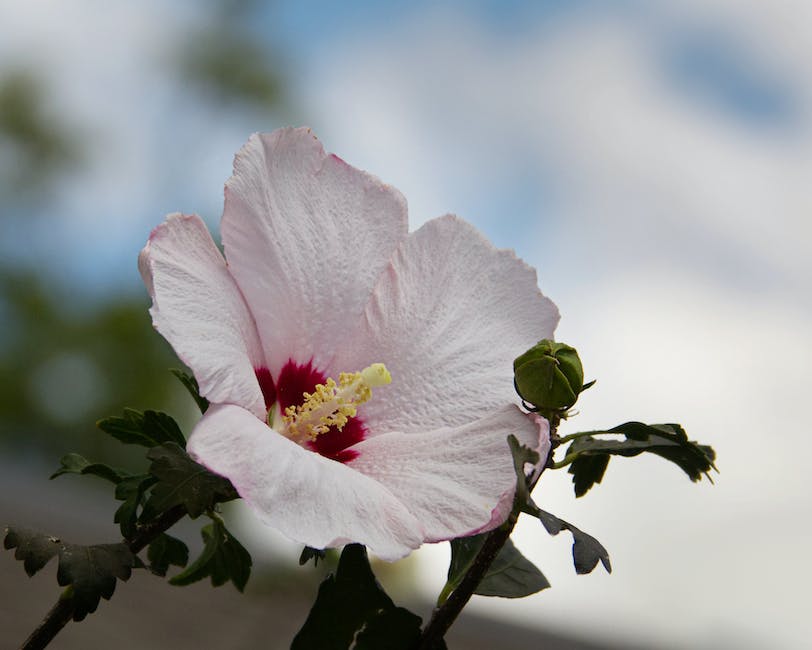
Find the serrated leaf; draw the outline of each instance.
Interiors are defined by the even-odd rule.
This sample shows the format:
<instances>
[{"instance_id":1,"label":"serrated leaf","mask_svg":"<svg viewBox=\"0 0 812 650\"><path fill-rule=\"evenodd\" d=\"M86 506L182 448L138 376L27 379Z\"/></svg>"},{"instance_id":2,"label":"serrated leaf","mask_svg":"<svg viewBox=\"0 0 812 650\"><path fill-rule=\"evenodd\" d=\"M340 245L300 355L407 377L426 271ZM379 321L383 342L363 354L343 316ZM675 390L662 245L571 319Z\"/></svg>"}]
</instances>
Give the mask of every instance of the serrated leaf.
<instances>
[{"instance_id":1,"label":"serrated leaf","mask_svg":"<svg viewBox=\"0 0 812 650\"><path fill-rule=\"evenodd\" d=\"M105 418L97 422L98 428L125 444L135 444L147 447L153 447L166 443L171 442L185 448L185 438L174 419L166 413L149 410L142 412L133 409L125 408L122 416L116 416Z\"/></svg>"},{"instance_id":2,"label":"serrated leaf","mask_svg":"<svg viewBox=\"0 0 812 650\"><path fill-rule=\"evenodd\" d=\"M188 562L188 548L184 542L176 538L165 533L161 533L148 547L148 558L150 565L150 570L157 575L165 576L170 565L181 567L185 567Z\"/></svg>"},{"instance_id":3,"label":"serrated leaf","mask_svg":"<svg viewBox=\"0 0 812 650\"><path fill-rule=\"evenodd\" d=\"M607 551L598 540L569 523L548 512L541 510L531 499L523 510L539 519L549 534L554 536L566 529L573 535L573 545L572 549L574 566L578 574L590 573L600 561L607 572L611 573L611 562Z\"/></svg>"},{"instance_id":4,"label":"serrated leaf","mask_svg":"<svg viewBox=\"0 0 812 650\"><path fill-rule=\"evenodd\" d=\"M115 498L123 502L114 515L114 522L119 524L122 536L126 538L132 537L135 533L138 517L138 508L142 505L146 490L158 480L150 474L127 477L116 486Z\"/></svg>"},{"instance_id":5,"label":"serrated leaf","mask_svg":"<svg viewBox=\"0 0 812 650\"><path fill-rule=\"evenodd\" d=\"M94 475L116 484L117 484L131 475L127 472L119 469L115 469L105 464L99 463L92 463L77 453L68 453L60 459L61 467L49 477L52 479L67 473L86 475Z\"/></svg>"},{"instance_id":6,"label":"serrated leaf","mask_svg":"<svg viewBox=\"0 0 812 650\"><path fill-rule=\"evenodd\" d=\"M304 625L292 642L291 650L346 650L353 647L353 640L357 639L356 650L369 650L376 648L406 649L414 647L420 636L421 619L407 610L397 607L377 582L369 564L365 547L358 544L349 544L342 552L336 573L327 577L320 586L317 598Z\"/></svg>"},{"instance_id":7,"label":"serrated leaf","mask_svg":"<svg viewBox=\"0 0 812 650\"><path fill-rule=\"evenodd\" d=\"M77 545L65 545L60 553L57 581L61 586L72 585L75 604L73 619L80 622L87 614L95 611L101 596L109 600L115 591L116 579L128 580L136 563L136 558L124 543L87 546Z\"/></svg>"},{"instance_id":8,"label":"serrated leaf","mask_svg":"<svg viewBox=\"0 0 812 650\"><path fill-rule=\"evenodd\" d=\"M95 611L101 598L109 599L114 592L117 579L128 580L132 570L138 563L137 558L124 543L87 546L67 543L58 538L21 528L7 528L4 543L5 549L15 548L15 558L23 561L26 572L31 576L47 564L52 557L59 555L57 581L60 586L72 586L72 597L74 604L73 619L80 622L87 614Z\"/></svg>"},{"instance_id":9,"label":"serrated leaf","mask_svg":"<svg viewBox=\"0 0 812 650\"><path fill-rule=\"evenodd\" d=\"M490 566L473 593L478 595L511 598L525 597L549 587L549 582L539 569L523 556L509 538ZM463 577L469 570L488 535L488 533L451 540L452 557L449 568L447 585L443 591L449 593L458 587Z\"/></svg>"},{"instance_id":10,"label":"serrated leaf","mask_svg":"<svg viewBox=\"0 0 812 650\"><path fill-rule=\"evenodd\" d=\"M205 413L209 406L209 401L200 395L198 382L194 376L179 369L171 369L170 371L180 380L183 385L192 396L201 412L201 413Z\"/></svg>"},{"instance_id":11,"label":"serrated leaf","mask_svg":"<svg viewBox=\"0 0 812 650\"><path fill-rule=\"evenodd\" d=\"M581 496L602 479L611 455L630 457L646 452L652 453L676 464L694 481L699 481L704 474L712 481L709 472L716 469L714 464L715 452L711 447L689 440L683 428L677 424L662 424L650 425L632 421L604 431L597 431L585 436L576 437L567 450L567 456L575 457L568 470L573 477L576 496ZM597 438L598 435L624 435L625 440Z\"/></svg>"},{"instance_id":12,"label":"serrated leaf","mask_svg":"<svg viewBox=\"0 0 812 650\"><path fill-rule=\"evenodd\" d=\"M192 459L181 447L174 443L168 443L150 449L146 456L152 461L149 472L159 481L153 486L143 511L153 517L177 505L183 505L191 517L195 518L212 508L215 504L235 499L239 496L227 479L213 473Z\"/></svg>"},{"instance_id":13,"label":"serrated leaf","mask_svg":"<svg viewBox=\"0 0 812 650\"><path fill-rule=\"evenodd\" d=\"M186 586L210 576L212 586L219 586L230 580L239 591L243 590L250 576L252 561L251 557L247 550L232 536L219 519L214 519L211 524L203 527L201 531L204 542L204 548L199 557L183 571L169 580L170 584L178 586Z\"/></svg>"},{"instance_id":14,"label":"serrated leaf","mask_svg":"<svg viewBox=\"0 0 812 650\"><path fill-rule=\"evenodd\" d=\"M4 542L4 549L15 549L14 558L23 561L24 569L27 575L31 577L46 565L51 558L58 554L62 543L59 538L45 535L39 532L24 528L6 527Z\"/></svg>"}]
</instances>

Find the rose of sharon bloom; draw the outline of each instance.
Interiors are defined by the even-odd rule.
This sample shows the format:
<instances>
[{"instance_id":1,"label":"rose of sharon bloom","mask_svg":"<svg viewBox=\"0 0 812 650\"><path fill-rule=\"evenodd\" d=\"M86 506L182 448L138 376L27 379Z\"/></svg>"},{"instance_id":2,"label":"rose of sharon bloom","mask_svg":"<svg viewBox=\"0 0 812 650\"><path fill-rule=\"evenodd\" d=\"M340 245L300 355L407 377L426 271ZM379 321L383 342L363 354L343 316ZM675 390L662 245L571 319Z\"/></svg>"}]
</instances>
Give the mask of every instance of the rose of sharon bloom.
<instances>
[{"instance_id":1,"label":"rose of sharon bloom","mask_svg":"<svg viewBox=\"0 0 812 650\"><path fill-rule=\"evenodd\" d=\"M496 249L465 221L451 215L438 218L409 234L406 201L398 191L326 152L307 129L285 129L251 137L235 158L234 174L225 186L225 204L221 227L225 260L199 217L174 214L152 232L138 263L152 300L153 323L197 377L202 393L212 404L191 434L187 449L199 462L228 479L259 518L296 541L319 549L358 541L386 560L398 559L422 544L487 531L502 523L511 509L516 477L507 438L510 433L545 457L549 448L548 422L520 410L513 387L512 360L542 338L551 338L559 316L556 307L538 289L535 271L509 251Z\"/></svg>"}]
</instances>

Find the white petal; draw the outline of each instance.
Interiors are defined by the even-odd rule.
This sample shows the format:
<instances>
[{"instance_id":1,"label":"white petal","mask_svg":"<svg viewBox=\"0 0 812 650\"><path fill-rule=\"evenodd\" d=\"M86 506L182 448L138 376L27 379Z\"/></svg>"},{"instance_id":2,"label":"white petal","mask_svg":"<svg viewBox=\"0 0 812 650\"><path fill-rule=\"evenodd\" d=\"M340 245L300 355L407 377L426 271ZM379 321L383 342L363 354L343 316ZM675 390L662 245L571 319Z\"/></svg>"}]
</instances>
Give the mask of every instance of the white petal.
<instances>
[{"instance_id":1,"label":"white petal","mask_svg":"<svg viewBox=\"0 0 812 650\"><path fill-rule=\"evenodd\" d=\"M153 301L151 311L154 326L171 344L182 361L191 368L200 386L201 394L213 402L238 404L249 409L260 417L264 417L265 405L254 369L264 365L256 327L245 302L207 228L199 217L174 214L154 230L139 257L139 268Z\"/></svg>"},{"instance_id":2,"label":"white petal","mask_svg":"<svg viewBox=\"0 0 812 650\"><path fill-rule=\"evenodd\" d=\"M407 232L407 205L401 194L374 177L352 167L333 155L326 155L319 141L307 129L283 129L270 134L253 136L235 158L234 174L226 186L226 201L221 229L228 264L255 316L269 366L274 375L290 357L303 364L313 357L316 366L327 370L333 355L360 317L374 285L392 253Z\"/></svg>"},{"instance_id":3,"label":"white petal","mask_svg":"<svg viewBox=\"0 0 812 650\"><path fill-rule=\"evenodd\" d=\"M391 432L368 439L351 448L359 455L347 463L351 467L381 482L403 501L424 527L427 541L439 541L489 530L501 524L506 518L512 507L516 483L516 475L507 437L515 434L521 443L539 452L543 464L549 450L549 427L539 428L537 423L513 405L507 405L487 417L466 425L420 433Z\"/></svg>"},{"instance_id":4,"label":"white petal","mask_svg":"<svg viewBox=\"0 0 812 650\"><path fill-rule=\"evenodd\" d=\"M245 410L235 406L218 406L210 408L195 428L189 440L188 449L200 462L215 472L229 478L241 496L264 522L296 541L317 548L335 547L351 542L363 543L385 560L399 559L420 545L424 537L421 526L400 500L377 481L342 464L302 448L274 431Z\"/></svg>"},{"instance_id":5,"label":"white petal","mask_svg":"<svg viewBox=\"0 0 812 650\"><path fill-rule=\"evenodd\" d=\"M336 366L356 369L374 362L383 362L392 374L392 385L376 390L371 400L360 410L372 436L385 431L422 431L468 423L508 402L517 401L513 385L512 361L541 338L551 338L559 317L557 307L538 290L535 271L509 251L496 249L469 224L455 217L447 216L428 222L401 245L374 292L352 342L336 361Z\"/></svg>"}]
</instances>

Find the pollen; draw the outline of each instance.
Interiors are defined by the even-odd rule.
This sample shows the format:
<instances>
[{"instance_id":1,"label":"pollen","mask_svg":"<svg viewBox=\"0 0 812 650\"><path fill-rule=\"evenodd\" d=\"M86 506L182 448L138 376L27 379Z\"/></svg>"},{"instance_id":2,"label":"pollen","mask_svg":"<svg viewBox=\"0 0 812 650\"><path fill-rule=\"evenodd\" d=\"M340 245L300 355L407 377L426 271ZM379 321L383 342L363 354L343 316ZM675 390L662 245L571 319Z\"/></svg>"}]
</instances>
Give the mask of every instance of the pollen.
<instances>
[{"instance_id":1,"label":"pollen","mask_svg":"<svg viewBox=\"0 0 812 650\"><path fill-rule=\"evenodd\" d=\"M391 375L383 363L375 363L361 371L350 373L340 373L338 382L329 377L324 383L316 385L313 393L304 392L304 402L298 406L288 406L284 412L283 419L288 437L297 441L314 440L334 427L340 431L357 412L357 407L372 398L372 389L391 383Z\"/></svg>"}]
</instances>

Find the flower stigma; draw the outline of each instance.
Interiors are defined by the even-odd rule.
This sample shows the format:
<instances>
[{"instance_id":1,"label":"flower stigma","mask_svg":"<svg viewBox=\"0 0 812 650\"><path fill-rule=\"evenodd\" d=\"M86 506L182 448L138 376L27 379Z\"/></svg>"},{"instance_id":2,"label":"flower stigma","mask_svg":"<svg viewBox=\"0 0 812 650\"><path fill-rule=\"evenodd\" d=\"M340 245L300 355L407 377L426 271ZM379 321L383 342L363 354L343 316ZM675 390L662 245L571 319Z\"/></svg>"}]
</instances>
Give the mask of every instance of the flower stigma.
<instances>
[{"instance_id":1,"label":"flower stigma","mask_svg":"<svg viewBox=\"0 0 812 650\"><path fill-rule=\"evenodd\" d=\"M350 373L340 373L338 382L329 377L323 384L317 384L312 394L305 391L303 404L297 406L291 405L286 408L282 417L284 424L281 433L296 442L313 441L320 435L326 433L333 427L340 431L357 412L357 407L370 399L372 394L372 389L391 383L391 375L383 363L374 363L361 371Z\"/></svg>"}]
</instances>

